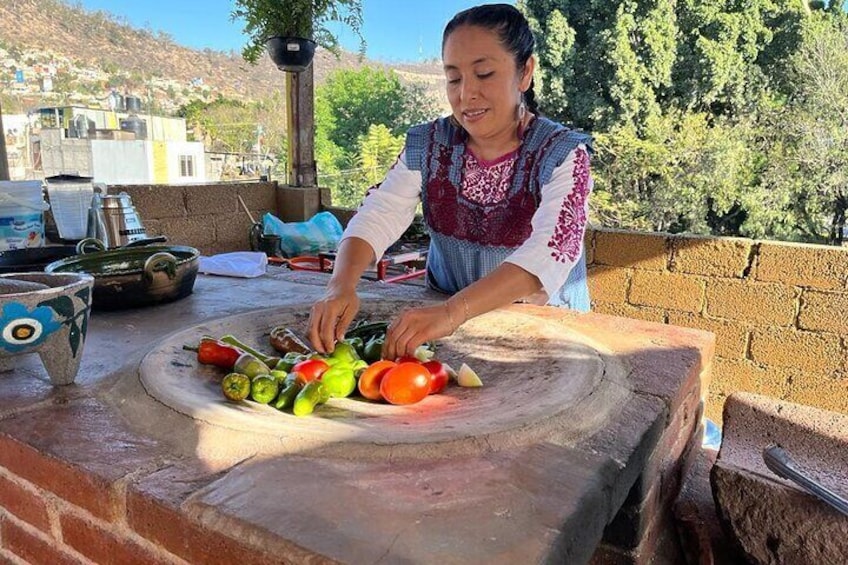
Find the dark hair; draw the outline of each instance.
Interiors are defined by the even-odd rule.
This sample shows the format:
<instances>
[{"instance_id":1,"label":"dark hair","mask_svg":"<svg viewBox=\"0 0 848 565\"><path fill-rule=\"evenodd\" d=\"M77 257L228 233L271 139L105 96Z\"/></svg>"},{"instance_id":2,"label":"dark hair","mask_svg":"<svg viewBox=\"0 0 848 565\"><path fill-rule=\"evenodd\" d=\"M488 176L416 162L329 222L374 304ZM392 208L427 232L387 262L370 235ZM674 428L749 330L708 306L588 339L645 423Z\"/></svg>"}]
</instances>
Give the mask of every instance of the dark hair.
<instances>
[{"instance_id":1,"label":"dark hair","mask_svg":"<svg viewBox=\"0 0 848 565\"><path fill-rule=\"evenodd\" d=\"M522 72L527 61L533 53L535 45L535 40L527 20L521 12L510 4L486 4L467 9L456 14L447 24L443 33L442 50L450 35L458 28L462 26L476 26L496 32L505 48L513 55L517 68ZM530 86L524 94L524 99L527 109L534 114L538 114L538 104L535 98L534 85L535 80L531 79Z\"/></svg>"}]
</instances>

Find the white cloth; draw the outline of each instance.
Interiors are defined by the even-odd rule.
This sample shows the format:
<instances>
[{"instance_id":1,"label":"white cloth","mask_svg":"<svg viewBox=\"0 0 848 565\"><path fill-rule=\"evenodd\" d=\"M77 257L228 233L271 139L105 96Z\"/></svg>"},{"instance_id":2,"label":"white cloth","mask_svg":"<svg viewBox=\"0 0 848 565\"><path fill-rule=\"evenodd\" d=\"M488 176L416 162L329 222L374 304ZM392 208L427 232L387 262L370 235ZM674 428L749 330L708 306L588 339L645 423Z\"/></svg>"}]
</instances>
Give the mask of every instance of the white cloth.
<instances>
[{"instance_id":1,"label":"white cloth","mask_svg":"<svg viewBox=\"0 0 848 565\"><path fill-rule=\"evenodd\" d=\"M209 274L245 278L253 278L265 274L268 262L266 253L260 252L232 252L209 256L201 256L199 263L199 272Z\"/></svg>"},{"instance_id":2,"label":"white cloth","mask_svg":"<svg viewBox=\"0 0 848 565\"><path fill-rule=\"evenodd\" d=\"M407 169L404 151L376 190L370 192L357 212L350 221L342 237L358 237L370 244L378 259L385 253L386 249L400 237L412 221L421 198L421 172ZM553 173L551 179L541 190L542 200L532 219L532 232L530 237L505 260L522 268L539 279L546 294L551 297L564 283L573 265L571 261L564 263L555 259L548 250L547 243L551 239L557 224L564 200L575 188L574 168L578 150L586 152L586 145L580 144ZM590 177L589 186L591 191L592 182Z\"/></svg>"}]
</instances>

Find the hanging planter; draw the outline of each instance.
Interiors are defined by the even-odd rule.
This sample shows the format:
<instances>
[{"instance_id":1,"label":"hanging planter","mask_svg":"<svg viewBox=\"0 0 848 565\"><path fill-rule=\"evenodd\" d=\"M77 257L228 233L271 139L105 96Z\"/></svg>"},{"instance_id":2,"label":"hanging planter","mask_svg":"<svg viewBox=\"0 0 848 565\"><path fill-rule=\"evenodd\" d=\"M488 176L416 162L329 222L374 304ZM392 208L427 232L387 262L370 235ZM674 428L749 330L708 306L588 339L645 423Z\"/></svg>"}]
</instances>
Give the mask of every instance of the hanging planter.
<instances>
[{"instance_id":1,"label":"hanging planter","mask_svg":"<svg viewBox=\"0 0 848 565\"><path fill-rule=\"evenodd\" d=\"M286 71L300 72L309 67L317 44L338 56L341 51L337 36L326 26L330 22L341 23L352 30L360 39L360 53L364 54L365 43L361 34L362 26L362 0L234 0L234 8L231 13L231 19L243 22L248 41L242 51L243 58L250 63L257 63L266 50L280 69Z\"/></svg>"},{"instance_id":2,"label":"hanging planter","mask_svg":"<svg viewBox=\"0 0 848 565\"><path fill-rule=\"evenodd\" d=\"M265 45L270 57L279 69L283 71L294 72L301 72L307 69L313 60L316 47L316 42L310 39L295 37L274 36L268 39Z\"/></svg>"}]
</instances>

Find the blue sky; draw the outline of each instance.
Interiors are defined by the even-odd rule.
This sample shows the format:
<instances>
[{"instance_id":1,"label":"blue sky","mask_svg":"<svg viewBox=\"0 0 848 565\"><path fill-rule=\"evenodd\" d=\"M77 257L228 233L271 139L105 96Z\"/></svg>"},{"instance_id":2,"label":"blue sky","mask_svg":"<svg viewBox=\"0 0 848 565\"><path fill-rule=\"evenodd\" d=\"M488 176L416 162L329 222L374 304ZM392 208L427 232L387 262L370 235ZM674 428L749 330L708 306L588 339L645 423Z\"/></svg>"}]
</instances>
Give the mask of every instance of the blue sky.
<instances>
[{"instance_id":1,"label":"blue sky","mask_svg":"<svg viewBox=\"0 0 848 565\"><path fill-rule=\"evenodd\" d=\"M441 29L457 11L485 2L485 0L363 0L365 23L363 33L367 42L367 54L369 58L387 61L415 61L440 57ZM233 5L231 0L81 0L82 6L88 10L101 10L124 18L135 27L167 32L179 44L198 49L208 48L225 51L233 50L240 51L246 39L239 23L230 21L229 15ZM358 50L357 37L346 28L342 28L338 34L344 47L354 52Z\"/></svg>"}]
</instances>

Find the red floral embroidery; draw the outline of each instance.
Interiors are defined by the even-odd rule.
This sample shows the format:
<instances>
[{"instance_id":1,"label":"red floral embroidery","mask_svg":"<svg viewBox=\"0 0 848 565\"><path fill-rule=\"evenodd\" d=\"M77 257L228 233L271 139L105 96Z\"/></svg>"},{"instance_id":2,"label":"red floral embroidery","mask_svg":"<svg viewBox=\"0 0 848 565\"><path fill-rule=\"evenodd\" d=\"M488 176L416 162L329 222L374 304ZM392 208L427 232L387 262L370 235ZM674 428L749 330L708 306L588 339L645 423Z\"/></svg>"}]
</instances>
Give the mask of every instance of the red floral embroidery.
<instances>
[{"instance_id":1,"label":"red floral embroidery","mask_svg":"<svg viewBox=\"0 0 848 565\"><path fill-rule=\"evenodd\" d=\"M425 218L428 226L436 232L462 240L482 245L516 247L523 243L532 233L531 219L538 206L538 199L532 194L533 188L524 186L517 190L509 191L498 202L487 205L482 205L460 196L460 189L450 180L451 148L437 145L429 162L434 166L426 186L426 195ZM525 166L525 179L530 179L529 169L533 164L529 158ZM525 180L525 185L531 184Z\"/></svg>"},{"instance_id":2,"label":"red floral embroidery","mask_svg":"<svg viewBox=\"0 0 848 565\"><path fill-rule=\"evenodd\" d=\"M505 198L511 186L517 159L517 151L491 163L482 162L469 152L464 155L464 165L465 175L463 180L462 195L467 199L478 204L486 206L495 205Z\"/></svg>"},{"instance_id":3,"label":"red floral embroidery","mask_svg":"<svg viewBox=\"0 0 848 565\"><path fill-rule=\"evenodd\" d=\"M548 247L552 249L551 255L556 261L564 263L568 260L576 261L581 251L582 245L582 234L586 219L585 205L589 189L589 157L587 151L577 148L572 176L574 181L573 190L564 198L554 233L548 243Z\"/></svg>"}]
</instances>

